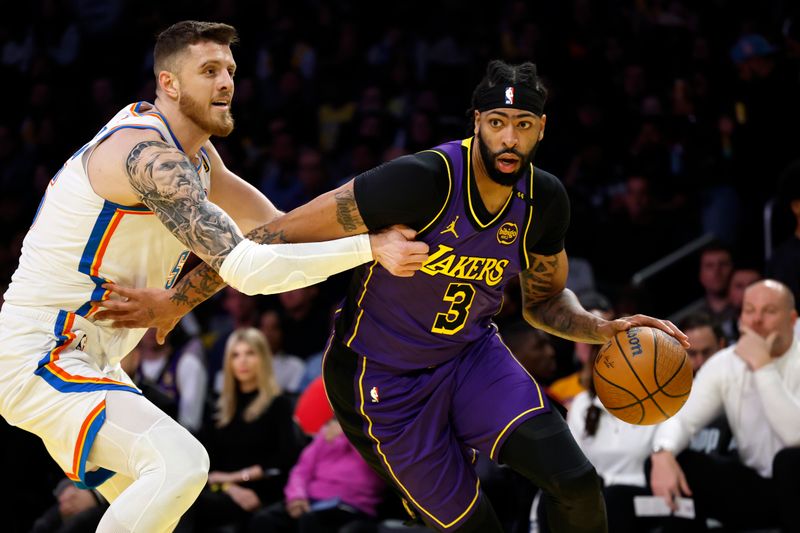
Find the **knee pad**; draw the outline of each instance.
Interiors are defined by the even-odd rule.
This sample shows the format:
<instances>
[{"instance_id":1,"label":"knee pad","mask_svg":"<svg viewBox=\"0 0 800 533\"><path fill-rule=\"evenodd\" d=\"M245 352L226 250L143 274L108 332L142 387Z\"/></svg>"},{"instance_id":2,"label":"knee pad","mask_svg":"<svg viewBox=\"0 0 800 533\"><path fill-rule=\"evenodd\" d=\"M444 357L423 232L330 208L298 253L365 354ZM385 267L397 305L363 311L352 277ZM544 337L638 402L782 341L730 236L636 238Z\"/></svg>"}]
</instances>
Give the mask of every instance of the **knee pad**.
<instances>
[{"instance_id":1,"label":"knee pad","mask_svg":"<svg viewBox=\"0 0 800 533\"><path fill-rule=\"evenodd\" d=\"M589 469L585 469L575 472L560 473L554 477L553 482L554 496L563 501L584 501L596 498L602 499L602 484L595 468L592 465Z\"/></svg>"},{"instance_id":2,"label":"knee pad","mask_svg":"<svg viewBox=\"0 0 800 533\"><path fill-rule=\"evenodd\" d=\"M201 443L184 428L171 419L165 418L152 426L140 436L131 454L132 470L140 476L163 470L164 487L177 494L199 494L206 482L210 464L208 455Z\"/></svg>"}]
</instances>

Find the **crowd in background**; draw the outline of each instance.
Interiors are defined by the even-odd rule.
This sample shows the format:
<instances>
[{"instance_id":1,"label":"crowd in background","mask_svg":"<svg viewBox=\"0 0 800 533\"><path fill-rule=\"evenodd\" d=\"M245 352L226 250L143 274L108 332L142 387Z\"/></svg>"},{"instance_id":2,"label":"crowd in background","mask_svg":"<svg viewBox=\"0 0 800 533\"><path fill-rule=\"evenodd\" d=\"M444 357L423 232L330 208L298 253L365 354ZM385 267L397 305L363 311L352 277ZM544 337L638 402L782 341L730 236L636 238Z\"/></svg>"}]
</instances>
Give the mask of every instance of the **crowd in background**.
<instances>
[{"instance_id":1,"label":"crowd in background","mask_svg":"<svg viewBox=\"0 0 800 533\"><path fill-rule=\"evenodd\" d=\"M800 198L795 132L800 114L800 17L784 1L671 1L463 2L257 1L156 2L41 0L4 7L0 26L0 222L0 293L16 267L22 240L48 182L68 158L128 102L154 99L152 50L155 34L177 20L191 18L228 22L239 30L233 134L213 142L228 167L262 191L285 212L385 161L468 135L466 108L488 60L535 61L549 89L546 133L534 163L562 178L571 198L572 220L566 243L573 267L568 285L598 310L619 315L637 312L685 318L701 311L712 318L728 343L735 342L743 288L763 276L780 277L798 295L800 260L789 201ZM357 532L377 513L403 518L366 471L344 500L334 483L305 487L313 452L301 452L307 443L343 461L352 461L329 413L298 412L305 395L315 392L332 314L348 280L346 272L320 285L269 297L249 297L227 288L184 319L162 348L148 335L129 360L129 372L156 402L204 440L218 475L189 516L197 528L210 526L208 512L264 532L309 513L349 507ZM0 446L5 473L19 491L6 501L11 530L28 531L35 519L56 518L84 495L60 483L61 475L36 438L4 426ZM511 286L498 322L518 358L565 405L587 386L580 374L591 350L520 327L518 288ZM714 241L650 285L632 283L633 274L703 235ZM239 390L231 332L243 333L260 364L258 387ZM497 501L509 530L526 532L530 502ZM488 494L496 483L526 485L512 474L482 465ZM294 507L281 514L283 498L307 501ZM242 439L251 443L246 449L228 448ZM533 488L516 491L533 499ZM305 429L298 420L317 420Z\"/></svg>"}]
</instances>

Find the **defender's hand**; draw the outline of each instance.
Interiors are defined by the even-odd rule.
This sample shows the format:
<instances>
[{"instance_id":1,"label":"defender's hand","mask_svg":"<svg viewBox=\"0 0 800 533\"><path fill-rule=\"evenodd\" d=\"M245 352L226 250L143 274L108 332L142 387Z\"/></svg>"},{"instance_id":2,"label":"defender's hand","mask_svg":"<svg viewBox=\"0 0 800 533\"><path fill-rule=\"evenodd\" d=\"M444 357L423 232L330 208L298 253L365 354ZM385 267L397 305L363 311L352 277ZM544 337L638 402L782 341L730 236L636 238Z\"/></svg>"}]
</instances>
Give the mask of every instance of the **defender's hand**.
<instances>
[{"instance_id":1,"label":"defender's hand","mask_svg":"<svg viewBox=\"0 0 800 533\"><path fill-rule=\"evenodd\" d=\"M163 344L167 335L175 326L184 314L181 308L170 299L174 290L142 288L136 289L123 287L112 283L106 283L102 287L121 297L121 299L111 299L92 303L102 308L93 316L99 320L112 320L112 327L119 328L156 328L156 339L159 344Z\"/></svg>"},{"instance_id":2,"label":"defender's hand","mask_svg":"<svg viewBox=\"0 0 800 533\"><path fill-rule=\"evenodd\" d=\"M423 242L413 241L416 235L415 231L405 226L396 225L369 236L374 258L393 275L403 277L412 277L428 258L428 245Z\"/></svg>"},{"instance_id":3,"label":"defender's hand","mask_svg":"<svg viewBox=\"0 0 800 533\"><path fill-rule=\"evenodd\" d=\"M628 317L623 317L615 320L607 321L598 327L598 331L606 340L610 339L615 335L621 331L626 331L632 327L641 326L653 327L662 331L673 337L681 343L684 348L688 348L690 344L687 336L670 321L657 319L646 315L639 314Z\"/></svg>"}]
</instances>

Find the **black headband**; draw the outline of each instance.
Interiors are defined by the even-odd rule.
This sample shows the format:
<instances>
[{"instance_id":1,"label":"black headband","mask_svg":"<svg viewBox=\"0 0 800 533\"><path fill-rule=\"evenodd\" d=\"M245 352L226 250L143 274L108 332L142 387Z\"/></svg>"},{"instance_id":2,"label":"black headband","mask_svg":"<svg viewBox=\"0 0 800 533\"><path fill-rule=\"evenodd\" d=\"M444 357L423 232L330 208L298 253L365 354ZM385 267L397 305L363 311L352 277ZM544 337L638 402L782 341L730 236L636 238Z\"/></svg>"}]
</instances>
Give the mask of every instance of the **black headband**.
<instances>
[{"instance_id":1,"label":"black headband","mask_svg":"<svg viewBox=\"0 0 800 533\"><path fill-rule=\"evenodd\" d=\"M508 84L499 84L492 87L487 87L476 96L475 108L480 112L492 109L501 108L513 108L529 111L538 116L542 115L544 110L545 96L527 86Z\"/></svg>"}]
</instances>

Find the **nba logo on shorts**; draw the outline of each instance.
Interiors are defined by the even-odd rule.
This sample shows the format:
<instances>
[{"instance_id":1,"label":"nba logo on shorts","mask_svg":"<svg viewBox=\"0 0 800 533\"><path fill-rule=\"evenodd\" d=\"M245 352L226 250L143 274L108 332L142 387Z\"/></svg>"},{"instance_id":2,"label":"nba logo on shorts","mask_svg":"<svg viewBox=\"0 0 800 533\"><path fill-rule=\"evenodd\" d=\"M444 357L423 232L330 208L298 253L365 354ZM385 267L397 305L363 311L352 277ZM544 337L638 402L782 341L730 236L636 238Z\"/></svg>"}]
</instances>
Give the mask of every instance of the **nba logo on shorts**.
<instances>
[{"instance_id":1,"label":"nba logo on shorts","mask_svg":"<svg viewBox=\"0 0 800 533\"><path fill-rule=\"evenodd\" d=\"M371 391L370 389L370 394L371 400L374 404L379 402L379 398L378 387L372 387Z\"/></svg>"},{"instance_id":2,"label":"nba logo on shorts","mask_svg":"<svg viewBox=\"0 0 800 533\"><path fill-rule=\"evenodd\" d=\"M507 87L505 90L505 104L509 104L513 105L514 103L514 87Z\"/></svg>"}]
</instances>

